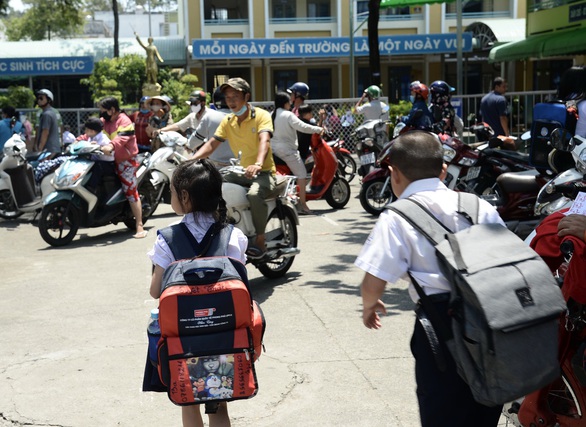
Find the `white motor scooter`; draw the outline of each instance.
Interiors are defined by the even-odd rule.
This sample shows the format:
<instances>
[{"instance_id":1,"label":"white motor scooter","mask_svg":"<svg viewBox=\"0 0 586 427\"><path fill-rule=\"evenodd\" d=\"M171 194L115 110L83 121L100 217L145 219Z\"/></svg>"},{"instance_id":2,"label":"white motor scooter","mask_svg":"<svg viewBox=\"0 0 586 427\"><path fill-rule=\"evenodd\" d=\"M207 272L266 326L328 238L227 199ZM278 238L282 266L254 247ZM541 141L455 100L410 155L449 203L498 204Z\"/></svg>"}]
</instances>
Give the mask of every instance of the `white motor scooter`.
<instances>
[{"instance_id":1,"label":"white motor scooter","mask_svg":"<svg viewBox=\"0 0 586 427\"><path fill-rule=\"evenodd\" d=\"M5 144L3 150L4 155L0 163L0 217L7 219L13 219L18 217L25 213L33 213L37 214L41 211L43 204L43 199L54 190L51 181L54 173L52 172L44 176L38 185L35 180L33 167L27 162L26 155L27 153L26 144L18 134L14 134Z\"/></svg>"},{"instance_id":2,"label":"white motor scooter","mask_svg":"<svg viewBox=\"0 0 586 427\"><path fill-rule=\"evenodd\" d=\"M290 268L296 255L301 251L297 248L298 236L297 228L299 221L295 204L297 200L297 193L295 176L277 176L277 186L273 197L266 200L268 207L267 223L265 230L267 252L265 256L259 259L249 259L250 263L254 265L266 278L278 278L284 276ZM251 243L254 239L256 234L252 219L249 201L247 197L247 188L233 183L224 182L222 186L223 197L227 205L228 215L236 226L247 236ZM239 159L231 159L231 165L219 170L224 175L230 173L244 174L244 169L240 164Z\"/></svg>"},{"instance_id":3,"label":"white motor scooter","mask_svg":"<svg viewBox=\"0 0 586 427\"><path fill-rule=\"evenodd\" d=\"M152 193L150 210L150 214L153 214L161 200L169 204L171 200L170 186L173 173L176 167L181 163L189 159L191 155L187 147L187 139L179 133L171 131L172 132L161 132L159 136L162 146L153 153L141 166L136 175L140 175L144 170L148 169L147 174L144 178L148 183L147 185Z\"/></svg>"}]
</instances>

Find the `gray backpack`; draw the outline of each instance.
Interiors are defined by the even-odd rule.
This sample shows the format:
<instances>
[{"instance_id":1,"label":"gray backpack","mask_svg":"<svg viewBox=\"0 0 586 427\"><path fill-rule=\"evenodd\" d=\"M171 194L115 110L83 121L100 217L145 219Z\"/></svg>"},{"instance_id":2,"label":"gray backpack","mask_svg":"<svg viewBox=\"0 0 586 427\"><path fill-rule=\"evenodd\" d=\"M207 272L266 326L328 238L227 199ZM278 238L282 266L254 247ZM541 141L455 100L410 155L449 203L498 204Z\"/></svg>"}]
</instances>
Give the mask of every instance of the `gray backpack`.
<instances>
[{"instance_id":1,"label":"gray backpack","mask_svg":"<svg viewBox=\"0 0 586 427\"><path fill-rule=\"evenodd\" d=\"M459 212L473 224L468 228L452 234L429 210L414 199L403 199L390 204L388 208L400 215L433 244L442 272L451 284L450 311L451 324L447 325L439 319L435 307L414 279L410 277L421 299L423 310L455 360L459 374L470 387L475 400L484 405L493 406L512 401L548 384L559 376L560 370L558 359L558 330L560 314L566 307L562 294L545 262L515 234L499 224L478 224L478 197L472 194L459 193Z\"/></svg>"}]
</instances>

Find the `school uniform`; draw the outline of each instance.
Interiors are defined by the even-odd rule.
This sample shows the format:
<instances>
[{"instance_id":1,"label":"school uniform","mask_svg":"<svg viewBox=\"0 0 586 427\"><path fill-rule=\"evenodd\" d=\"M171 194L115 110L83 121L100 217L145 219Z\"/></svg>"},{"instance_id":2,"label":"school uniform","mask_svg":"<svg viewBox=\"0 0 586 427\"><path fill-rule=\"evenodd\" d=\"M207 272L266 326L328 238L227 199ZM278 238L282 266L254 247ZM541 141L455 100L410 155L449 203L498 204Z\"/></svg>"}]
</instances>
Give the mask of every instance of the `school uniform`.
<instances>
[{"instance_id":1,"label":"school uniform","mask_svg":"<svg viewBox=\"0 0 586 427\"><path fill-rule=\"evenodd\" d=\"M371 275L393 284L400 279L409 280L407 273L409 271L427 295L430 295L439 312L443 314L444 322L448 322L448 299L451 285L441 273L433 247L429 241L404 219L393 211L385 210L381 215L354 264ZM474 402L469 388L457 374L455 364L444 345L444 353L448 362L447 371L441 372L438 368L425 333L417 320L410 346L416 361L415 370L422 427L496 426L500 415L500 408L489 408ZM413 181L401 194L400 199L411 197L424 205L447 227L454 232L467 228L470 224L463 216L458 214L458 193L448 189L438 178ZM489 203L481 200L479 206L479 223L495 223L504 224L495 209ZM408 292L414 303L418 302L419 298L413 285L410 282Z\"/></svg>"}]
</instances>

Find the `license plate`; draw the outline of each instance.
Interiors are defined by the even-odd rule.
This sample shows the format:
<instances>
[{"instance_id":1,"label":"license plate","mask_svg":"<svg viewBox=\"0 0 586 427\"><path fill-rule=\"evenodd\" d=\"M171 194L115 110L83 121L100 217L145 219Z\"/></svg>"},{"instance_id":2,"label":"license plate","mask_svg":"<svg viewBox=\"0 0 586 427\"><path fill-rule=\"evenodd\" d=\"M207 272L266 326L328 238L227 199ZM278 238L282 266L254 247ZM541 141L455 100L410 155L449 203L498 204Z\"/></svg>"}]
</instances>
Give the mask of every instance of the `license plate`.
<instances>
[{"instance_id":1,"label":"license plate","mask_svg":"<svg viewBox=\"0 0 586 427\"><path fill-rule=\"evenodd\" d=\"M371 164L375 163L375 153L373 152L371 153L365 154L360 156L360 160L361 164L365 165L366 164Z\"/></svg>"},{"instance_id":2,"label":"license plate","mask_svg":"<svg viewBox=\"0 0 586 427\"><path fill-rule=\"evenodd\" d=\"M481 167L471 167L468 171L466 178L467 181L477 178L480 174Z\"/></svg>"}]
</instances>

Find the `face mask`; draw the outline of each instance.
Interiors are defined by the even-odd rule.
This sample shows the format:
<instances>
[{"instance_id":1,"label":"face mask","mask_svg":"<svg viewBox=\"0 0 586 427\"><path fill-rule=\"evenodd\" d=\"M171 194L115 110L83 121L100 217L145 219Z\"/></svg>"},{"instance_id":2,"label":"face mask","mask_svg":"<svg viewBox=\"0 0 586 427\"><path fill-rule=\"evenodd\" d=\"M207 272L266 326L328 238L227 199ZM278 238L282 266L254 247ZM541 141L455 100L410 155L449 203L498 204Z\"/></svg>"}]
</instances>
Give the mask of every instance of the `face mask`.
<instances>
[{"instance_id":1,"label":"face mask","mask_svg":"<svg viewBox=\"0 0 586 427\"><path fill-rule=\"evenodd\" d=\"M191 105L190 109L192 113L196 113L196 114L201 110L201 106L200 104L198 105Z\"/></svg>"},{"instance_id":2,"label":"face mask","mask_svg":"<svg viewBox=\"0 0 586 427\"><path fill-rule=\"evenodd\" d=\"M107 122L109 122L112 116L105 111L100 113L100 117L104 119Z\"/></svg>"},{"instance_id":3,"label":"face mask","mask_svg":"<svg viewBox=\"0 0 586 427\"><path fill-rule=\"evenodd\" d=\"M410 96L409 98L411 103L414 103L415 101L415 97L414 95L410 95Z\"/></svg>"},{"instance_id":4,"label":"face mask","mask_svg":"<svg viewBox=\"0 0 586 427\"><path fill-rule=\"evenodd\" d=\"M151 109L153 112L158 112L162 107L158 105L153 105L152 104Z\"/></svg>"},{"instance_id":5,"label":"face mask","mask_svg":"<svg viewBox=\"0 0 586 427\"><path fill-rule=\"evenodd\" d=\"M247 104L245 103L241 109L237 111L231 110L233 114L234 114L239 117L246 113L247 109Z\"/></svg>"},{"instance_id":6,"label":"face mask","mask_svg":"<svg viewBox=\"0 0 586 427\"><path fill-rule=\"evenodd\" d=\"M140 109L140 112L143 114L147 114L151 111L148 109Z\"/></svg>"}]
</instances>

